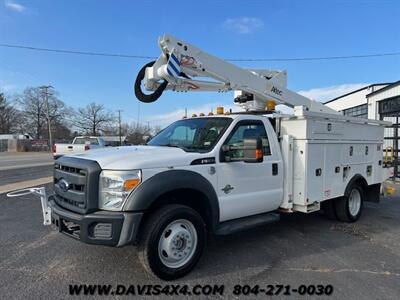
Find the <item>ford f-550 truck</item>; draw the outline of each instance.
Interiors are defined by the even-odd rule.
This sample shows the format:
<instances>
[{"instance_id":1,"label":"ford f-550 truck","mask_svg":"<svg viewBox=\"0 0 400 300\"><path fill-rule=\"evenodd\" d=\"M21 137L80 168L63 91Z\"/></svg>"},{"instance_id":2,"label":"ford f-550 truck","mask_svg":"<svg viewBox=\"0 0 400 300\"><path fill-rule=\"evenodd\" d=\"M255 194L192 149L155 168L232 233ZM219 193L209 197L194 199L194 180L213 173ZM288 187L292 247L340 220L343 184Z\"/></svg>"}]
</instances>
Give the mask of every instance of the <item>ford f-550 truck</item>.
<instances>
[{"instance_id":1,"label":"ford f-550 truck","mask_svg":"<svg viewBox=\"0 0 400 300\"><path fill-rule=\"evenodd\" d=\"M59 158L54 165L54 193L50 195L44 209L45 219L56 226L60 232L85 243L114 246L137 245L139 258L146 270L165 280L175 279L188 273L198 261L206 244L207 234L226 234L279 220L280 213L302 212L309 213L322 209L329 217L345 222L353 222L360 218L364 201L379 201L380 185L383 179L382 150L384 122L343 116L320 103L313 101L286 89L286 72L242 69L208 54L193 46L166 34L159 41L163 53L157 61L148 64L140 71L135 84L135 92L140 101L153 102L167 89L178 91L223 91L237 90L235 101L245 112L225 114L219 109L217 114L182 119L175 122L159 133L145 146L106 148L95 151ZM283 115L274 111L275 103L281 103L294 107L294 115ZM140 84L144 78L146 87L152 94L143 94ZM211 77L213 81L193 80L195 76Z\"/></svg>"}]
</instances>

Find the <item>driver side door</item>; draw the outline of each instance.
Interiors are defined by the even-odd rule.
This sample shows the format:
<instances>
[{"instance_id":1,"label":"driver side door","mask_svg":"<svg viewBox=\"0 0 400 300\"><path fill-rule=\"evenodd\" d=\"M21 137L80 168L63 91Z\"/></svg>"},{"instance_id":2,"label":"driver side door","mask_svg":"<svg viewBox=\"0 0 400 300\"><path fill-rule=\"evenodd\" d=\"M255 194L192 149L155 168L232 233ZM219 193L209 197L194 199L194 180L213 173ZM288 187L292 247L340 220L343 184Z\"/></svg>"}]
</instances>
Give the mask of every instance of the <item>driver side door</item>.
<instances>
[{"instance_id":1,"label":"driver side door","mask_svg":"<svg viewBox=\"0 0 400 300\"><path fill-rule=\"evenodd\" d=\"M218 193L220 209L220 222L228 220L252 215L270 211L277 209L282 201L283 189L282 181L283 179L283 168L278 149L271 148L270 141L264 122L260 120L244 120L238 122L230 134L224 142L224 145L242 146L245 138L261 138L263 143L263 162L249 163L242 161L225 161L223 153L221 151L220 161L217 167L218 181ZM237 158L243 155L243 151L239 151L233 155Z\"/></svg>"}]
</instances>

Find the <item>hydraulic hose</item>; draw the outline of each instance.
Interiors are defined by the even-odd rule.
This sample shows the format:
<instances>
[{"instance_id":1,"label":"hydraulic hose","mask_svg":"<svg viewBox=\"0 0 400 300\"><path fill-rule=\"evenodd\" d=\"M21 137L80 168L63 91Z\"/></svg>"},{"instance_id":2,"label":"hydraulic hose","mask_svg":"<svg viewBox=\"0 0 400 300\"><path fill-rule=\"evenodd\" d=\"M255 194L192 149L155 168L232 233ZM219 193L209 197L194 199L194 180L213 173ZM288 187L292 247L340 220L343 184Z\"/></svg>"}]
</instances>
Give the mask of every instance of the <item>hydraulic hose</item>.
<instances>
[{"instance_id":1,"label":"hydraulic hose","mask_svg":"<svg viewBox=\"0 0 400 300\"><path fill-rule=\"evenodd\" d=\"M151 94L144 94L141 88L141 83L143 79L145 76L145 71L147 67L151 67L156 62L154 61L153 61L142 67L137 76L135 81L134 88L135 94L139 101L146 103L150 103L155 101L160 97L167 86L168 85L168 81L164 80L155 91Z\"/></svg>"}]
</instances>

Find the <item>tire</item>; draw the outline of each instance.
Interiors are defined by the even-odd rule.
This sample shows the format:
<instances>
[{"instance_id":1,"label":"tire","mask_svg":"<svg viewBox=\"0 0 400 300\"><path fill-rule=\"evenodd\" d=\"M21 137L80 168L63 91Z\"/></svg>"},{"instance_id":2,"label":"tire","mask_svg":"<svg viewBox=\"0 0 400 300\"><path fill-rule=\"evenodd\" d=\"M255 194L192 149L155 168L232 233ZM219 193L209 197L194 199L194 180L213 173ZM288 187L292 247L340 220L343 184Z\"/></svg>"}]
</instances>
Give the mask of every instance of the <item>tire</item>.
<instances>
[{"instance_id":1,"label":"tire","mask_svg":"<svg viewBox=\"0 0 400 300\"><path fill-rule=\"evenodd\" d=\"M324 214L328 219L333 220L337 220L337 218L335 210L335 203L333 199L332 200L328 200L324 201L321 203L321 207L324 213Z\"/></svg>"},{"instance_id":2,"label":"tire","mask_svg":"<svg viewBox=\"0 0 400 300\"><path fill-rule=\"evenodd\" d=\"M357 221L360 217L362 212L365 195L362 187L357 184L354 184L347 188L344 196L336 201L335 202L335 209L336 215L339 221L345 222L349 222L349 223Z\"/></svg>"},{"instance_id":3,"label":"tire","mask_svg":"<svg viewBox=\"0 0 400 300\"><path fill-rule=\"evenodd\" d=\"M163 206L153 213L144 225L143 233L138 246L138 253L139 259L147 272L163 280L173 280L182 277L191 271L200 259L206 243L206 227L204 221L196 211L189 207L182 205L171 204Z\"/></svg>"}]
</instances>

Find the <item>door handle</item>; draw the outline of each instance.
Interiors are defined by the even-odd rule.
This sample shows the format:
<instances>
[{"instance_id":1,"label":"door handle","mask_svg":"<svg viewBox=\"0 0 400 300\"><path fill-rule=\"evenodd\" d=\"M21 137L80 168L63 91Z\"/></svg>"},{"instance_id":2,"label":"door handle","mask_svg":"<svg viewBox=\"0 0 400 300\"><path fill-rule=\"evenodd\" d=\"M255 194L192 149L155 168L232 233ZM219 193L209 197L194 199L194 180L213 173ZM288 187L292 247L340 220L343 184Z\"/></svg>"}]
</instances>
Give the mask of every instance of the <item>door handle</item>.
<instances>
[{"instance_id":1,"label":"door handle","mask_svg":"<svg viewBox=\"0 0 400 300\"><path fill-rule=\"evenodd\" d=\"M278 175L278 165L277 163L273 163L272 166L272 175L274 176Z\"/></svg>"}]
</instances>

